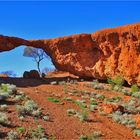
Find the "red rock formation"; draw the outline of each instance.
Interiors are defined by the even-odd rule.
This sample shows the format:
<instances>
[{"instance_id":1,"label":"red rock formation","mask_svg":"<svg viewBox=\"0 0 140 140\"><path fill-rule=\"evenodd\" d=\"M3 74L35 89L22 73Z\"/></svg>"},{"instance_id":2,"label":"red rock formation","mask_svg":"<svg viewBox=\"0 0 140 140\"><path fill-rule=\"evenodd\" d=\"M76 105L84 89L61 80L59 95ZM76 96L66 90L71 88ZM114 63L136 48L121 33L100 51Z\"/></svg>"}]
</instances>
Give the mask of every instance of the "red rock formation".
<instances>
[{"instance_id":1,"label":"red rock formation","mask_svg":"<svg viewBox=\"0 0 140 140\"><path fill-rule=\"evenodd\" d=\"M84 77L93 77L99 79L107 79L107 77L113 77L117 75L122 75L129 84L136 83L140 85L140 23L128 25L116 28L102 30L92 34L81 34L58 38L45 40L37 40L27 41L19 38L0 36L0 51L4 51L12 49L18 46L23 45L31 46L44 49L49 56L51 57L53 62L57 69L67 71L79 76Z\"/></svg>"}]
</instances>

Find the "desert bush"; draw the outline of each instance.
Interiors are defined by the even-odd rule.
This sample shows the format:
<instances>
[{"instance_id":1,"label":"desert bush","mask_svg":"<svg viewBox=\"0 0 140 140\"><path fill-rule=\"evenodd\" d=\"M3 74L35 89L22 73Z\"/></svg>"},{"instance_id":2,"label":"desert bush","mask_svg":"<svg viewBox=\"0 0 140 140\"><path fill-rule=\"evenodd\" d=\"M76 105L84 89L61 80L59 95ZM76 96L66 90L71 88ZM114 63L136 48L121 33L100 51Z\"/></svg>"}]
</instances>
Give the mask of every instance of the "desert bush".
<instances>
[{"instance_id":1,"label":"desert bush","mask_svg":"<svg viewBox=\"0 0 140 140\"><path fill-rule=\"evenodd\" d=\"M98 94L94 97L101 100L104 100L105 98L105 96L101 94Z\"/></svg>"},{"instance_id":2,"label":"desert bush","mask_svg":"<svg viewBox=\"0 0 140 140\"><path fill-rule=\"evenodd\" d=\"M136 92L132 94L132 97L139 98L140 98L140 92Z\"/></svg>"},{"instance_id":3,"label":"desert bush","mask_svg":"<svg viewBox=\"0 0 140 140\"><path fill-rule=\"evenodd\" d=\"M1 112L2 111L7 111L8 107L6 104L2 104L4 105L0 105Z\"/></svg>"},{"instance_id":4,"label":"desert bush","mask_svg":"<svg viewBox=\"0 0 140 140\"><path fill-rule=\"evenodd\" d=\"M109 78L108 79L107 81L110 85L111 83L112 89L112 90L119 91L123 90L122 89L122 87L125 81L123 77L122 76L118 76L113 79Z\"/></svg>"},{"instance_id":5,"label":"desert bush","mask_svg":"<svg viewBox=\"0 0 140 140\"><path fill-rule=\"evenodd\" d=\"M90 111L92 111L97 110L98 106L96 105L90 105L89 107Z\"/></svg>"},{"instance_id":6,"label":"desert bush","mask_svg":"<svg viewBox=\"0 0 140 140\"><path fill-rule=\"evenodd\" d=\"M45 129L40 125L38 125L36 130L31 128L30 127L31 138L36 140L37 139L38 140L39 138L39 140L43 138L46 138L47 140L47 137L45 133Z\"/></svg>"},{"instance_id":7,"label":"desert bush","mask_svg":"<svg viewBox=\"0 0 140 140\"><path fill-rule=\"evenodd\" d=\"M19 140L18 133L16 131L10 130L12 131L8 132L7 137L8 140Z\"/></svg>"},{"instance_id":8,"label":"desert bush","mask_svg":"<svg viewBox=\"0 0 140 140\"><path fill-rule=\"evenodd\" d=\"M132 112L136 111L136 105L138 105L136 100L137 99L133 98L126 103L122 104L125 109L126 110L130 112Z\"/></svg>"},{"instance_id":9,"label":"desert bush","mask_svg":"<svg viewBox=\"0 0 140 140\"><path fill-rule=\"evenodd\" d=\"M63 105L64 105L64 103L58 99L50 96L48 98L49 101Z\"/></svg>"},{"instance_id":10,"label":"desert bush","mask_svg":"<svg viewBox=\"0 0 140 140\"><path fill-rule=\"evenodd\" d=\"M50 119L49 115L45 115L41 118L45 121L49 121Z\"/></svg>"},{"instance_id":11,"label":"desert bush","mask_svg":"<svg viewBox=\"0 0 140 140\"><path fill-rule=\"evenodd\" d=\"M134 135L140 137L140 129L136 129L132 132L134 132Z\"/></svg>"},{"instance_id":12,"label":"desert bush","mask_svg":"<svg viewBox=\"0 0 140 140\"><path fill-rule=\"evenodd\" d=\"M26 116L27 115L36 117L40 117L42 114L41 108L39 108L37 104L32 100L28 100L22 105L17 105L17 109L19 116Z\"/></svg>"},{"instance_id":13,"label":"desert bush","mask_svg":"<svg viewBox=\"0 0 140 140\"><path fill-rule=\"evenodd\" d=\"M93 133L87 136L83 135L80 136L80 140L100 140L98 139L102 136L102 132L100 131L94 131Z\"/></svg>"},{"instance_id":14,"label":"desert bush","mask_svg":"<svg viewBox=\"0 0 140 140\"><path fill-rule=\"evenodd\" d=\"M87 115L89 115L87 110L83 110L81 113L77 113L76 116L78 117L80 121L85 122L83 121L88 121L89 120L89 116Z\"/></svg>"},{"instance_id":15,"label":"desert bush","mask_svg":"<svg viewBox=\"0 0 140 140\"><path fill-rule=\"evenodd\" d=\"M139 87L135 84L131 86L131 92L132 94L140 91Z\"/></svg>"},{"instance_id":16,"label":"desert bush","mask_svg":"<svg viewBox=\"0 0 140 140\"><path fill-rule=\"evenodd\" d=\"M72 98L70 97L64 97L64 100L68 101L72 101Z\"/></svg>"},{"instance_id":17,"label":"desert bush","mask_svg":"<svg viewBox=\"0 0 140 140\"><path fill-rule=\"evenodd\" d=\"M108 116L112 117L113 120L117 122L126 126L127 127L132 128L130 129L135 129L136 127L136 123L131 114L126 114L128 113L123 114L119 111L117 111Z\"/></svg>"},{"instance_id":18,"label":"desert bush","mask_svg":"<svg viewBox=\"0 0 140 140\"><path fill-rule=\"evenodd\" d=\"M87 108L87 105L84 103L83 103L82 99L81 101L79 100L72 102L77 105L81 108Z\"/></svg>"},{"instance_id":19,"label":"desert bush","mask_svg":"<svg viewBox=\"0 0 140 140\"><path fill-rule=\"evenodd\" d=\"M94 130L93 135L94 140L96 137L96 139L102 136L102 132L100 131L95 131Z\"/></svg>"},{"instance_id":20,"label":"desert bush","mask_svg":"<svg viewBox=\"0 0 140 140\"><path fill-rule=\"evenodd\" d=\"M88 137L89 136L81 135L80 138L80 140L89 140Z\"/></svg>"},{"instance_id":21,"label":"desert bush","mask_svg":"<svg viewBox=\"0 0 140 140\"><path fill-rule=\"evenodd\" d=\"M10 120L9 122L7 115L5 113L1 112L0 113L0 124L5 125L10 124Z\"/></svg>"},{"instance_id":22,"label":"desert bush","mask_svg":"<svg viewBox=\"0 0 140 140\"><path fill-rule=\"evenodd\" d=\"M131 92L125 89L122 89L121 92L125 95L126 95L130 96L131 94Z\"/></svg>"},{"instance_id":23,"label":"desert bush","mask_svg":"<svg viewBox=\"0 0 140 140\"><path fill-rule=\"evenodd\" d=\"M92 85L91 83L91 87L97 90L100 90L105 88L101 85L100 85L98 80L93 80Z\"/></svg>"},{"instance_id":24,"label":"desert bush","mask_svg":"<svg viewBox=\"0 0 140 140\"><path fill-rule=\"evenodd\" d=\"M12 85L8 84L3 84L2 82L1 86L1 90L5 91L3 92L8 92L10 94L16 93L16 86L11 84Z\"/></svg>"},{"instance_id":25,"label":"desert bush","mask_svg":"<svg viewBox=\"0 0 140 140\"><path fill-rule=\"evenodd\" d=\"M0 92L0 100L5 100L10 97L10 96L8 92Z\"/></svg>"},{"instance_id":26,"label":"desert bush","mask_svg":"<svg viewBox=\"0 0 140 140\"><path fill-rule=\"evenodd\" d=\"M16 93L16 86L15 85L5 84L2 83L0 87L0 100L5 100L10 97L14 94Z\"/></svg>"},{"instance_id":27,"label":"desert bush","mask_svg":"<svg viewBox=\"0 0 140 140\"><path fill-rule=\"evenodd\" d=\"M76 111L73 109L68 109L67 112L68 116L71 116L76 114Z\"/></svg>"},{"instance_id":28,"label":"desert bush","mask_svg":"<svg viewBox=\"0 0 140 140\"><path fill-rule=\"evenodd\" d=\"M118 103L123 100L122 99L122 98L118 96L119 97L113 97L105 99L105 101L103 101L107 104L114 103Z\"/></svg>"},{"instance_id":29,"label":"desert bush","mask_svg":"<svg viewBox=\"0 0 140 140\"><path fill-rule=\"evenodd\" d=\"M22 101L28 98L26 96L25 94L18 94L20 95L16 95L14 98L15 101Z\"/></svg>"},{"instance_id":30,"label":"desert bush","mask_svg":"<svg viewBox=\"0 0 140 140\"><path fill-rule=\"evenodd\" d=\"M25 132L25 128L23 127L17 127L16 130L19 134L23 135Z\"/></svg>"},{"instance_id":31,"label":"desert bush","mask_svg":"<svg viewBox=\"0 0 140 140\"><path fill-rule=\"evenodd\" d=\"M95 92L90 92L90 96L93 97L94 97L98 94Z\"/></svg>"}]
</instances>

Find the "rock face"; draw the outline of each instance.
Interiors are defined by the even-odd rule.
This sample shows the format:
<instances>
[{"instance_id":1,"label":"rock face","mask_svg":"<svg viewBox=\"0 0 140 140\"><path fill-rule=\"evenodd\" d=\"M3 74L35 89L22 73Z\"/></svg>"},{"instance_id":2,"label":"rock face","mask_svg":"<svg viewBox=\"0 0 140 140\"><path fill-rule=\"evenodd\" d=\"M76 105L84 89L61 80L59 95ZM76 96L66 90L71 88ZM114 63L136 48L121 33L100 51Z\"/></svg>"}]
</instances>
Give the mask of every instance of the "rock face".
<instances>
[{"instance_id":1,"label":"rock face","mask_svg":"<svg viewBox=\"0 0 140 140\"><path fill-rule=\"evenodd\" d=\"M0 51L7 51L17 47L18 46L23 45L30 46L38 48L42 48L52 59L52 61L58 70L67 71L79 76L84 77L93 77L99 79L106 79L109 77L114 77L117 75L122 75L125 79L130 84L136 83L140 85L140 23L128 25L116 28L100 30L92 34L81 34L63 37L53 39L41 40L29 40L29 41L14 37L0 36Z\"/></svg>"}]
</instances>

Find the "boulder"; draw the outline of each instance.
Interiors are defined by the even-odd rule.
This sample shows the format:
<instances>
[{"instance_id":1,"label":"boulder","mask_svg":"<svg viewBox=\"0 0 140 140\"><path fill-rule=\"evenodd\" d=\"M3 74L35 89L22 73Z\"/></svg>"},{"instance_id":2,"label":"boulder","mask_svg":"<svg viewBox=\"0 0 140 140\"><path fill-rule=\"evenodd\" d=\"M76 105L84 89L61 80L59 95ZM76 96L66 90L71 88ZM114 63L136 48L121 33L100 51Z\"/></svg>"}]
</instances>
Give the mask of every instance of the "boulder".
<instances>
[{"instance_id":1,"label":"boulder","mask_svg":"<svg viewBox=\"0 0 140 140\"><path fill-rule=\"evenodd\" d=\"M120 105L114 104L102 104L100 107L103 112L107 114L110 114L116 111L120 111L120 112L124 113L124 107Z\"/></svg>"},{"instance_id":2,"label":"boulder","mask_svg":"<svg viewBox=\"0 0 140 140\"><path fill-rule=\"evenodd\" d=\"M29 73L29 77L32 78L40 78L40 75L38 71L36 70L31 70Z\"/></svg>"},{"instance_id":3,"label":"boulder","mask_svg":"<svg viewBox=\"0 0 140 140\"><path fill-rule=\"evenodd\" d=\"M26 71L23 73L23 78L36 78L34 79L40 78L40 75L38 71L36 70L31 70L30 72Z\"/></svg>"},{"instance_id":4,"label":"boulder","mask_svg":"<svg viewBox=\"0 0 140 140\"><path fill-rule=\"evenodd\" d=\"M23 78L31 78L29 76L29 72L27 71L26 70L23 74Z\"/></svg>"}]
</instances>

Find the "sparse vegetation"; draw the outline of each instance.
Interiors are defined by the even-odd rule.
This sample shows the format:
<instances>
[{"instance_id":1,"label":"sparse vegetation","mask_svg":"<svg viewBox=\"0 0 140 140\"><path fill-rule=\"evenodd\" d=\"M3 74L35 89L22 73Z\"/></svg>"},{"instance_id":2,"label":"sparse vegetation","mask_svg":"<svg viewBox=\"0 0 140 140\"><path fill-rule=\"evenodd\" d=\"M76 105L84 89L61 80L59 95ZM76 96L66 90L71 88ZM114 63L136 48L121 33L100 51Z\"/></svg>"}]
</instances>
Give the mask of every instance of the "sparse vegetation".
<instances>
[{"instance_id":1,"label":"sparse vegetation","mask_svg":"<svg viewBox=\"0 0 140 140\"><path fill-rule=\"evenodd\" d=\"M72 106L73 108L67 110L66 112L68 116L72 116L78 118L81 122L90 123L90 113L99 113L99 115L106 116L113 119L116 122L129 128L131 128L136 136L139 136L139 130L137 126L136 120L134 119L133 115L138 115L140 112L140 107L139 98L140 94L135 85L132 87L131 92L122 87L122 84L119 84L118 80L116 81L118 87L121 88L121 92L127 95L131 95L130 99L126 102L123 97L119 96L104 96L104 91L100 91L104 88L88 87L92 89L92 91L88 90L83 90L76 88L78 85L74 85L75 87L69 86L71 85L64 84L64 91L63 94L54 92L50 95L51 94L47 95L47 100L51 102L46 101L46 105L48 103L53 104L50 102L57 103L54 106L58 104L64 105ZM45 129L39 124L40 120L48 123L52 121L52 123L54 118L47 113L43 114L43 109L39 107L39 105L25 94L25 93L21 91L17 91L15 85L3 84L0 89L0 95L4 96L1 99L3 103L0 106L0 122L1 126L8 126L13 124L7 115L10 111L10 106L5 102L11 101L10 104L16 104L16 111L19 121L22 121L23 125L29 118L27 117L35 119L36 124L37 128L27 128L20 126L15 128L17 129L8 133L7 134L7 139L12 140L17 139L21 139L22 136L28 139L34 139L45 140L50 139L48 140L56 139L56 137L47 136L45 133ZM104 135L99 131L95 131L89 135L81 135L79 140L88 140L99 139ZM104 112L103 108L103 104L111 106L112 105L121 105L125 110L114 110L108 114ZM101 84L97 81L93 81L94 84L99 86ZM44 92L47 94L50 92ZM66 101L65 105L63 101ZM68 93L67 95L64 93ZM109 92L111 91L106 91ZM73 119L76 120L78 119Z\"/></svg>"},{"instance_id":2,"label":"sparse vegetation","mask_svg":"<svg viewBox=\"0 0 140 140\"><path fill-rule=\"evenodd\" d=\"M100 131L94 131L93 133L87 136L83 135L80 136L80 140L97 140L102 136L102 132Z\"/></svg>"},{"instance_id":3,"label":"sparse vegetation","mask_svg":"<svg viewBox=\"0 0 140 140\"><path fill-rule=\"evenodd\" d=\"M82 102L84 101L78 100L77 101L73 101L73 103L75 103L77 105L81 108L87 108L87 105L84 103Z\"/></svg>"}]
</instances>

